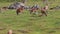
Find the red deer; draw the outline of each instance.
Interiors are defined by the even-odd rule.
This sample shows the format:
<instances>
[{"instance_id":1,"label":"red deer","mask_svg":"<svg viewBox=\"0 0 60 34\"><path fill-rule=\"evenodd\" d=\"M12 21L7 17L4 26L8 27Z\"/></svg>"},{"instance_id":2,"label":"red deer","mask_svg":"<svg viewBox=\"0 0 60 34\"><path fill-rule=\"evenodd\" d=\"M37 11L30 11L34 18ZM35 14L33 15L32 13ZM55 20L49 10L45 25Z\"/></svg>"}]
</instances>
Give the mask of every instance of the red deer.
<instances>
[{"instance_id":1,"label":"red deer","mask_svg":"<svg viewBox=\"0 0 60 34\"><path fill-rule=\"evenodd\" d=\"M39 16L41 16L45 15L46 17L47 15L45 7L40 9L42 10L41 11L42 15Z\"/></svg>"},{"instance_id":2,"label":"red deer","mask_svg":"<svg viewBox=\"0 0 60 34\"><path fill-rule=\"evenodd\" d=\"M9 8L7 7L2 7L2 9L7 10Z\"/></svg>"},{"instance_id":3,"label":"red deer","mask_svg":"<svg viewBox=\"0 0 60 34\"><path fill-rule=\"evenodd\" d=\"M20 12L21 14L24 8L24 6L22 6L16 10L17 16Z\"/></svg>"},{"instance_id":4,"label":"red deer","mask_svg":"<svg viewBox=\"0 0 60 34\"><path fill-rule=\"evenodd\" d=\"M30 15L32 13L36 13L36 11L40 8L35 7L31 7L33 8L30 8Z\"/></svg>"},{"instance_id":5,"label":"red deer","mask_svg":"<svg viewBox=\"0 0 60 34\"><path fill-rule=\"evenodd\" d=\"M48 4L45 4L47 5L43 8L41 8L41 11L42 15L41 16L45 15L46 16L47 16Z\"/></svg>"}]
</instances>

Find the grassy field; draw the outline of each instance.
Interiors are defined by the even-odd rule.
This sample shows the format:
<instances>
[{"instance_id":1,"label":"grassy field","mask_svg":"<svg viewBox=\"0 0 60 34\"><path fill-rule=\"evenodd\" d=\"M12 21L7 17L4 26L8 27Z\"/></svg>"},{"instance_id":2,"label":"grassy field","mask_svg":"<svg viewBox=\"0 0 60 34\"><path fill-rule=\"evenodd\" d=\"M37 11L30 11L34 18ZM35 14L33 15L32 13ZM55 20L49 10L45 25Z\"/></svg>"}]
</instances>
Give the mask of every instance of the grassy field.
<instances>
[{"instance_id":1,"label":"grassy field","mask_svg":"<svg viewBox=\"0 0 60 34\"><path fill-rule=\"evenodd\" d=\"M13 30L13 33L18 34L60 34L60 10L48 10L48 16L46 17L47 16L38 17L36 14L35 17L31 17L33 16L30 14L29 15L29 11L24 10L24 13L20 15L16 15L15 10L5 10L7 11L2 11L2 13L0 13L0 34L7 34L8 30L11 29ZM0 7L5 6L7 6L11 3L6 2L4 3L0 3ZM48 7L52 7L57 5L60 4L60 3L58 3L57 1L53 3ZM31 4L26 3L29 5L32 5L34 3L30 2L29 3ZM44 5L40 2L38 2L38 4L41 3L40 5L42 6Z\"/></svg>"}]
</instances>

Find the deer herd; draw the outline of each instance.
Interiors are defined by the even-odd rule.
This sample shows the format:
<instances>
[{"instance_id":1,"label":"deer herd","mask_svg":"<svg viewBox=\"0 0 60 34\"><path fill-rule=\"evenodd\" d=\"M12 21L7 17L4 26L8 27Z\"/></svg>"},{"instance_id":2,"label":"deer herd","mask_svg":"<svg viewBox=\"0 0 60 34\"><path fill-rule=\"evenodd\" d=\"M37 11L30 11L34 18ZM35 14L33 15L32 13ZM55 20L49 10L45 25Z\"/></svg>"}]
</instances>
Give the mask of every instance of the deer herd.
<instances>
[{"instance_id":1,"label":"deer herd","mask_svg":"<svg viewBox=\"0 0 60 34\"><path fill-rule=\"evenodd\" d=\"M43 7L39 7L35 6L29 7L29 8L22 5L20 7L16 9L16 14L19 15L19 13L22 13L24 9L28 8L30 13L30 14L38 12L37 10L41 11L41 15L39 16L43 16L43 15L47 16L48 5L47 5ZM7 7L3 7L1 8L0 9L0 13L1 11L2 10L6 10L10 8Z\"/></svg>"}]
</instances>

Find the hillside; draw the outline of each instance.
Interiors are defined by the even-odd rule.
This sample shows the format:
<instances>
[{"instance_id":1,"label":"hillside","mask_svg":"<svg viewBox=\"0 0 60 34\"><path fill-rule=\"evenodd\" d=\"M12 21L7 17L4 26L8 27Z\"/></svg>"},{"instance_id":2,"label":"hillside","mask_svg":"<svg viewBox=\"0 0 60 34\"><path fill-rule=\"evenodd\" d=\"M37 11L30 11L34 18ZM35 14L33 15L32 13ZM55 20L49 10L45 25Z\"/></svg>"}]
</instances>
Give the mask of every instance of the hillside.
<instances>
[{"instance_id":1,"label":"hillside","mask_svg":"<svg viewBox=\"0 0 60 34\"><path fill-rule=\"evenodd\" d=\"M60 34L60 10L48 10L48 16L46 17L47 16L38 17L36 14L33 18L32 16L34 15L29 14L29 11L24 10L24 13L20 15L16 15L15 11L17 10L5 10L7 11L2 11L2 13L0 13L0 34L7 34L8 30L11 29L13 30L13 33L18 34ZM51 0L49 3L49 8L52 7L54 7L60 4L60 0L56 0L55 2ZM36 2L38 1L33 2L29 0L26 4L27 5L31 5L32 7L33 3L36 4L40 4L38 5L43 6L45 5L41 2L43 1L40 1ZM5 6L7 6L11 4L11 2L0 2L0 7Z\"/></svg>"}]
</instances>

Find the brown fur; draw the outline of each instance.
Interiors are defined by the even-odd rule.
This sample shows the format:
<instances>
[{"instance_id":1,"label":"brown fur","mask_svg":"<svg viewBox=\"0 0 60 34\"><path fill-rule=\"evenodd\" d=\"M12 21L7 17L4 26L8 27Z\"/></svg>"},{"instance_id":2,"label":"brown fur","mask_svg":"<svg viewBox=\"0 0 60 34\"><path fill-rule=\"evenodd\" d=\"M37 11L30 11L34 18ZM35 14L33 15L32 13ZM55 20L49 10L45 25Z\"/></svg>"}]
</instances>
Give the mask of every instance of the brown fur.
<instances>
[{"instance_id":1,"label":"brown fur","mask_svg":"<svg viewBox=\"0 0 60 34\"><path fill-rule=\"evenodd\" d=\"M37 11L39 8L31 8L30 10L30 14Z\"/></svg>"},{"instance_id":2,"label":"brown fur","mask_svg":"<svg viewBox=\"0 0 60 34\"><path fill-rule=\"evenodd\" d=\"M41 16L45 15L46 17L47 15L45 7L40 9L42 10L41 11L42 15L39 16Z\"/></svg>"},{"instance_id":3,"label":"brown fur","mask_svg":"<svg viewBox=\"0 0 60 34\"><path fill-rule=\"evenodd\" d=\"M7 10L9 8L7 7L2 7L2 9Z\"/></svg>"},{"instance_id":4,"label":"brown fur","mask_svg":"<svg viewBox=\"0 0 60 34\"><path fill-rule=\"evenodd\" d=\"M17 9L16 12L17 15L23 11L24 7L21 7Z\"/></svg>"}]
</instances>

